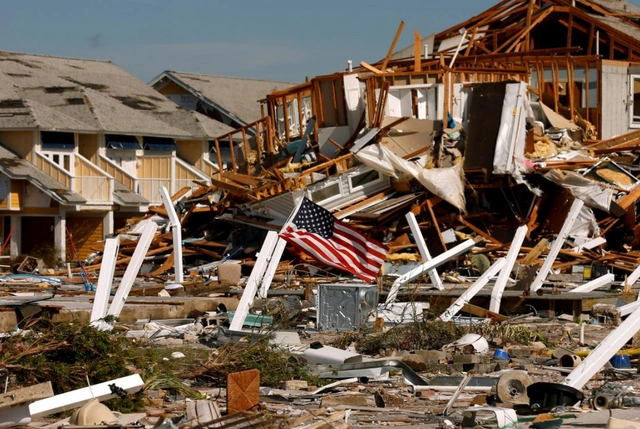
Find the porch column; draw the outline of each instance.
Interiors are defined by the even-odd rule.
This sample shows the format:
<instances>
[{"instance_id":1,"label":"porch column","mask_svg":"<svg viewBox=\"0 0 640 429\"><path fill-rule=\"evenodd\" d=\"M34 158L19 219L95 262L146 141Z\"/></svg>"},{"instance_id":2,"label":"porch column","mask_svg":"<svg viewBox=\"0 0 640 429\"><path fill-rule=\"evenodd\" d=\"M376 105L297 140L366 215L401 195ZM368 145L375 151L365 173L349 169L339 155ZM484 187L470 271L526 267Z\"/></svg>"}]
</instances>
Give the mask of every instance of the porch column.
<instances>
[{"instance_id":1,"label":"porch column","mask_svg":"<svg viewBox=\"0 0 640 429\"><path fill-rule=\"evenodd\" d=\"M57 258L63 261L66 261L66 212L61 212L60 214L54 217L54 245L56 250L56 254Z\"/></svg>"},{"instance_id":2,"label":"porch column","mask_svg":"<svg viewBox=\"0 0 640 429\"><path fill-rule=\"evenodd\" d=\"M10 240L10 254L11 258L17 258L21 253L21 216L17 215L10 215L10 222L12 227L15 227Z\"/></svg>"},{"instance_id":3,"label":"porch column","mask_svg":"<svg viewBox=\"0 0 640 429\"><path fill-rule=\"evenodd\" d=\"M103 219L103 239L113 234L114 232L114 212L112 211L107 211Z\"/></svg>"}]
</instances>

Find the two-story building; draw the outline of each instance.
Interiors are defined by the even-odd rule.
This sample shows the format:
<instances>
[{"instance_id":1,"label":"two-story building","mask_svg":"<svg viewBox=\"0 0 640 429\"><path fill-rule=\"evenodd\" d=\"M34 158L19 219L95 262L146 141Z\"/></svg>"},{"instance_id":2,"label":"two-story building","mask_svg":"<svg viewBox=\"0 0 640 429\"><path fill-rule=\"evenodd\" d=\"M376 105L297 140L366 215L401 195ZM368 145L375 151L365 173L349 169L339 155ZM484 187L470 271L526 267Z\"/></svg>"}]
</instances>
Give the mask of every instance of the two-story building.
<instances>
[{"instance_id":1,"label":"two-story building","mask_svg":"<svg viewBox=\"0 0 640 429\"><path fill-rule=\"evenodd\" d=\"M195 158L202 158L202 150L212 138L232 129L202 114L183 109L116 65L110 62L5 52L0 52L0 149L3 155L0 170L0 229L5 240L11 233L10 250L12 256L32 251L41 246L54 246L58 257L64 260L68 254L68 228L81 259L92 251L92 245L124 224L127 218L146 211L149 205L160 203L159 188L165 186L172 193L197 181L207 182L214 168L204 162L197 164L189 156L191 148L197 148Z\"/></svg>"}]
</instances>

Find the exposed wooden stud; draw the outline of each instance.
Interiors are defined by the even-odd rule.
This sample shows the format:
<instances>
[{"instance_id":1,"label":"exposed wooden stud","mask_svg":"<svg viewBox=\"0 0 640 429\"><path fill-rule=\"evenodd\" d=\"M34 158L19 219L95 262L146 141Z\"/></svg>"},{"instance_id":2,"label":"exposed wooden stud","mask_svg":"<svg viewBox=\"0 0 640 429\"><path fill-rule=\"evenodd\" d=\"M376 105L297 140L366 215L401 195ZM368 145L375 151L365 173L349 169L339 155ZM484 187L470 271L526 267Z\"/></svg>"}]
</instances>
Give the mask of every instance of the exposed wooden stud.
<instances>
[{"instance_id":1,"label":"exposed wooden stud","mask_svg":"<svg viewBox=\"0 0 640 429\"><path fill-rule=\"evenodd\" d=\"M420 34L416 28L414 31L414 71L421 71L422 53L421 39Z\"/></svg>"}]
</instances>

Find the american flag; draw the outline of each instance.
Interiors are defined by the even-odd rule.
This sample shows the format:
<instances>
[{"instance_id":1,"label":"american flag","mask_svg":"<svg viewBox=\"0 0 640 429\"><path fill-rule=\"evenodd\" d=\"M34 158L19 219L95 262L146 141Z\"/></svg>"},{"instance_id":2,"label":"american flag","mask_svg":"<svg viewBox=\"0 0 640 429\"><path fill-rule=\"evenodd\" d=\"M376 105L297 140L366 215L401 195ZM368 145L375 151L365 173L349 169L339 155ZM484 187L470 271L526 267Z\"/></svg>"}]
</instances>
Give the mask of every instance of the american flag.
<instances>
[{"instance_id":1,"label":"american flag","mask_svg":"<svg viewBox=\"0 0 640 429\"><path fill-rule=\"evenodd\" d=\"M283 228L280 237L300 250L319 261L339 269L347 271L370 283L375 279L387 254L388 248L384 245L363 235L351 226L334 218L330 212L304 197L297 211L292 218Z\"/></svg>"}]
</instances>

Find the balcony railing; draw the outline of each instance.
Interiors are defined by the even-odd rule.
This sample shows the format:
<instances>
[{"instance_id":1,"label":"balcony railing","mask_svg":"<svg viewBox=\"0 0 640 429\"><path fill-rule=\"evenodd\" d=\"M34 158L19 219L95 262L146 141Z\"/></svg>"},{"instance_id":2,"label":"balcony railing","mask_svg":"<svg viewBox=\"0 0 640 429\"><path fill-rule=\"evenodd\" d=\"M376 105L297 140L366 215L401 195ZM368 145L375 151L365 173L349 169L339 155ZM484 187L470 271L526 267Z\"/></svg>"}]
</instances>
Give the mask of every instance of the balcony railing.
<instances>
[{"instance_id":1,"label":"balcony railing","mask_svg":"<svg viewBox=\"0 0 640 429\"><path fill-rule=\"evenodd\" d=\"M94 203L110 204L113 200L114 178L105 171L99 168L90 161L79 154L74 154L74 161L76 177L75 178L75 186L74 190L85 198L88 203Z\"/></svg>"},{"instance_id":2,"label":"balcony railing","mask_svg":"<svg viewBox=\"0 0 640 429\"><path fill-rule=\"evenodd\" d=\"M100 203L109 204L112 202L111 193L111 184L112 180L107 177L85 176L75 176L75 187L76 192L86 199L88 203Z\"/></svg>"},{"instance_id":3,"label":"balcony railing","mask_svg":"<svg viewBox=\"0 0 640 429\"><path fill-rule=\"evenodd\" d=\"M74 187L74 179L72 175L60 167L56 164L45 157L41 154L36 152L34 157L35 165L46 174L63 185L71 191Z\"/></svg>"},{"instance_id":4,"label":"balcony railing","mask_svg":"<svg viewBox=\"0 0 640 429\"><path fill-rule=\"evenodd\" d=\"M132 191L137 191L138 186L136 177L123 169L117 164L107 157L99 155L100 164L101 168L114 178L117 181Z\"/></svg>"},{"instance_id":5,"label":"balcony railing","mask_svg":"<svg viewBox=\"0 0 640 429\"><path fill-rule=\"evenodd\" d=\"M167 189L171 189L171 182L170 178L142 178L137 180L139 186L138 193L145 198L152 204L161 204L162 202L159 191L162 186L166 187Z\"/></svg>"}]
</instances>

